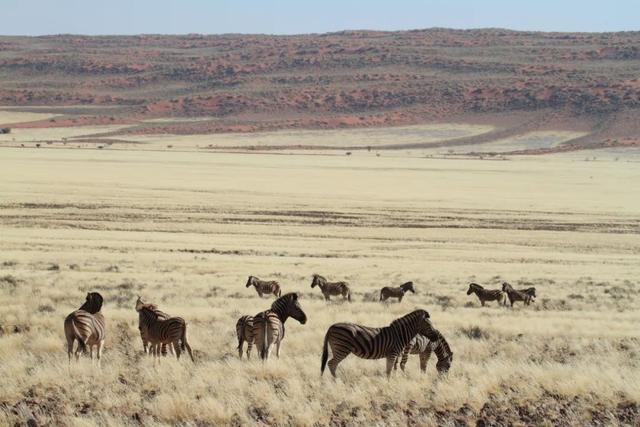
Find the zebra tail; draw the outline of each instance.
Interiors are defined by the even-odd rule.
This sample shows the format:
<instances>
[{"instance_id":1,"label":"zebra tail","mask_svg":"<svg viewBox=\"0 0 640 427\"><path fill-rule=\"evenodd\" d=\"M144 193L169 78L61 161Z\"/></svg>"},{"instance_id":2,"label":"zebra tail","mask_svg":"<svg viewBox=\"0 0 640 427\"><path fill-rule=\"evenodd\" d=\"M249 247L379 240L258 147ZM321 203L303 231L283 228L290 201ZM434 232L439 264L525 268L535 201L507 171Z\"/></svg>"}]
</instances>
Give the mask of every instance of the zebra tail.
<instances>
[{"instance_id":1,"label":"zebra tail","mask_svg":"<svg viewBox=\"0 0 640 427\"><path fill-rule=\"evenodd\" d=\"M181 339L181 350L183 351L187 351L192 361L192 362L196 363L195 362L191 348L187 341L187 329L186 322L185 322Z\"/></svg>"},{"instance_id":2,"label":"zebra tail","mask_svg":"<svg viewBox=\"0 0 640 427\"><path fill-rule=\"evenodd\" d=\"M267 333L268 335L268 318L269 317L265 316L264 329L264 333L261 352L260 356L263 361L266 360L267 356L268 344L267 342L268 338Z\"/></svg>"},{"instance_id":3,"label":"zebra tail","mask_svg":"<svg viewBox=\"0 0 640 427\"><path fill-rule=\"evenodd\" d=\"M327 331L324 341L323 350L321 361L321 376L323 375L326 365L328 358L328 345L329 331Z\"/></svg>"},{"instance_id":4,"label":"zebra tail","mask_svg":"<svg viewBox=\"0 0 640 427\"><path fill-rule=\"evenodd\" d=\"M351 301L351 293L349 289L348 291L347 298L350 303Z\"/></svg>"}]
</instances>

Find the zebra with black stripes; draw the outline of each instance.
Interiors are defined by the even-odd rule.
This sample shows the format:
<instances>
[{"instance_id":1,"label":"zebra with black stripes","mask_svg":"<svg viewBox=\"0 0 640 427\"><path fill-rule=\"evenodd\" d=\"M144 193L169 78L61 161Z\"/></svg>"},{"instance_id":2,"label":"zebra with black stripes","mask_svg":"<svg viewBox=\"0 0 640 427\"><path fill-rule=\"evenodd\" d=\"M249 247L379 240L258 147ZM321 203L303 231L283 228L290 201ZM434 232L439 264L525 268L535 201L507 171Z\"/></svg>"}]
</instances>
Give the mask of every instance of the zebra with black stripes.
<instances>
[{"instance_id":1,"label":"zebra with black stripes","mask_svg":"<svg viewBox=\"0 0 640 427\"><path fill-rule=\"evenodd\" d=\"M525 305L529 305L533 298L528 292L516 290L507 282L504 282L502 286L502 290L507 294L511 307L513 307L515 302L522 301Z\"/></svg>"},{"instance_id":2,"label":"zebra with black stripes","mask_svg":"<svg viewBox=\"0 0 640 427\"><path fill-rule=\"evenodd\" d=\"M247 359L249 359L252 348L254 342L253 325L253 316L245 315L238 319L236 325L236 329L238 341L238 345L237 349L239 353L239 357L242 358L243 349L243 345L246 340L247 344L247 348L246 353Z\"/></svg>"},{"instance_id":3,"label":"zebra with black stripes","mask_svg":"<svg viewBox=\"0 0 640 427\"><path fill-rule=\"evenodd\" d=\"M383 287L380 292L380 301L385 301L389 298L393 297L398 299L398 302L401 302L406 292L411 292L415 294L415 290L413 282L410 281L405 283L398 287Z\"/></svg>"},{"instance_id":4,"label":"zebra with black stripes","mask_svg":"<svg viewBox=\"0 0 640 427\"><path fill-rule=\"evenodd\" d=\"M438 360L436 364L436 368L440 374L448 372L451 366L453 358L453 353L449 345L444 337L438 330L434 329L433 333L437 339L431 340L427 337L421 334L417 334L404 349L400 364L400 366L403 372L409 356L409 354L418 354L420 361L420 370L425 373L427 364L432 352L435 352ZM397 370L397 361L394 367Z\"/></svg>"},{"instance_id":5,"label":"zebra with black stripes","mask_svg":"<svg viewBox=\"0 0 640 427\"><path fill-rule=\"evenodd\" d=\"M288 293L275 300L270 309L253 316L253 327L252 332L254 339L254 343L259 350L261 359L264 360L268 359L273 345L276 345L276 356L279 357L281 343L285 334L285 322L290 317L294 318L300 323L304 325L308 318L298 302L298 293Z\"/></svg>"},{"instance_id":6,"label":"zebra with black stripes","mask_svg":"<svg viewBox=\"0 0 640 427\"><path fill-rule=\"evenodd\" d=\"M531 302L535 302L535 298L537 297L536 292L536 288L534 287L530 287L525 289L521 289L518 291L528 294L531 298Z\"/></svg>"},{"instance_id":7,"label":"zebra with black stripes","mask_svg":"<svg viewBox=\"0 0 640 427\"><path fill-rule=\"evenodd\" d=\"M100 364L102 350L106 336L106 322L104 316L101 311L104 299L98 292L88 292L86 298L85 303L77 310L71 313L65 318L64 325L64 330L67 343L67 348L69 363L71 363L74 341L78 342L77 348L75 354L77 361L81 352L85 353L89 349L91 359L93 360L93 348L96 347L98 364Z\"/></svg>"},{"instance_id":8,"label":"zebra with black stripes","mask_svg":"<svg viewBox=\"0 0 640 427\"><path fill-rule=\"evenodd\" d=\"M181 352L186 350L193 361L194 360L191 348L187 340L187 326L185 320L180 317L171 317L167 319L160 319L154 311L158 308L153 304L145 304L139 296L135 308L139 315L139 324L143 325L147 330L147 338L150 344L150 351L154 358L154 362L160 355L160 348L162 344L167 344L173 347L177 359L179 360Z\"/></svg>"},{"instance_id":9,"label":"zebra with black stripes","mask_svg":"<svg viewBox=\"0 0 640 427\"><path fill-rule=\"evenodd\" d=\"M480 285L476 283L470 283L468 288L467 295L476 294L480 301L482 306L485 306L485 301L498 301L498 304L501 305L506 304L506 293L498 289L486 289Z\"/></svg>"},{"instance_id":10,"label":"zebra with black stripes","mask_svg":"<svg viewBox=\"0 0 640 427\"><path fill-rule=\"evenodd\" d=\"M264 281L254 276L249 276L246 286L248 288L254 286L259 296L262 297L264 293L267 295L272 294L277 297L281 297L281 287L277 281Z\"/></svg>"},{"instance_id":11,"label":"zebra with black stripes","mask_svg":"<svg viewBox=\"0 0 640 427\"><path fill-rule=\"evenodd\" d=\"M142 342L143 342L143 349L145 354L149 354L149 346L148 329L148 325L140 321L141 319L139 315L139 330ZM152 309L156 315L158 319L166 320L172 316L160 310L156 307L155 309ZM161 354L166 357L167 351L167 345L162 343L161 348ZM169 346L169 350L173 355L173 350L172 346Z\"/></svg>"},{"instance_id":12,"label":"zebra with black stripes","mask_svg":"<svg viewBox=\"0 0 640 427\"><path fill-rule=\"evenodd\" d=\"M337 282L328 282L327 279L320 275L314 274L312 278L311 288L318 286L323 294L326 301L330 301L330 296L335 296L342 295L344 299L351 301L351 294L349 284L343 281Z\"/></svg>"},{"instance_id":13,"label":"zebra with black stripes","mask_svg":"<svg viewBox=\"0 0 640 427\"><path fill-rule=\"evenodd\" d=\"M332 358L328 363L331 374L335 377L337 367L342 360L352 353L363 359L377 359L386 358L386 373L388 378L397 359L416 334L420 333L431 339L436 339L433 328L429 319L429 313L424 310L416 310L392 322L388 327L374 328L351 323L336 323L329 328L325 336L321 364L321 376L324 371L327 363L329 346L331 348Z\"/></svg>"}]
</instances>

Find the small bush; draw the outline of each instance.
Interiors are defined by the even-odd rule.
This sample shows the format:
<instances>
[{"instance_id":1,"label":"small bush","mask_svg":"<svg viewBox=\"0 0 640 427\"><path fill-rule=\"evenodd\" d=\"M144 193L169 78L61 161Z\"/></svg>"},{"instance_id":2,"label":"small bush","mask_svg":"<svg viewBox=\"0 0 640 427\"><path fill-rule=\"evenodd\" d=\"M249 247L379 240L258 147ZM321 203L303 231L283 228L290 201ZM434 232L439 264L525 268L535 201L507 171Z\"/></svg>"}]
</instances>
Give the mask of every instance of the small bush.
<instances>
[{"instance_id":1,"label":"small bush","mask_svg":"<svg viewBox=\"0 0 640 427\"><path fill-rule=\"evenodd\" d=\"M470 326L472 327L465 328L461 328L460 331L462 334L470 339L487 339L489 338L489 334L478 326Z\"/></svg>"}]
</instances>

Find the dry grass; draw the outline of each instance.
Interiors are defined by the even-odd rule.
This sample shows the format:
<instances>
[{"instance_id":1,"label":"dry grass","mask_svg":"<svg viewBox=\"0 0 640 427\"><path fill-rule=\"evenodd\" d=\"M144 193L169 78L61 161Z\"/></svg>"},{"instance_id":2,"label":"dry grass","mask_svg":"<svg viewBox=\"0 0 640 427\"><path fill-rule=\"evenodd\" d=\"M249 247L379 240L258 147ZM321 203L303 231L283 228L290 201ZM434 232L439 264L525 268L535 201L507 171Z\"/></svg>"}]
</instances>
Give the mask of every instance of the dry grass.
<instances>
[{"instance_id":1,"label":"dry grass","mask_svg":"<svg viewBox=\"0 0 640 427\"><path fill-rule=\"evenodd\" d=\"M494 162L446 160L207 154L154 152L3 149L0 158L0 341L0 426L36 418L40 424L253 425L473 424L480 419L489 424L638 424L640 395L639 273L640 193L630 184L639 180L640 171L630 163L584 163L555 158ZM416 358L409 361L407 373L385 380L383 361L363 361L351 356L340 365L338 381L319 377L322 336L331 323L350 320L378 327L417 307L426 308L456 354L449 376L438 378L433 360L426 375L420 375ZM280 359L266 362L238 360L234 327L237 317L267 308L271 301L244 287L247 274L280 280L284 291L298 291L310 321L304 326L290 320ZM134 305L137 294L157 303L164 311L186 317L197 363L165 359L157 371L142 353ZM64 316L80 305L89 289L103 293L109 329L102 370L94 369L86 358L68 372L62 325ZM470 280L496 287L504 279L519 287L537 286L539 300L528 308L479 307L478 300L464 293ZM355 302L326 304L309 283L312 272L351 282ZM419 294L407 296L401 304L368 302L381 286L398 284L413 279Z\"/></svg>"}]
</instances>

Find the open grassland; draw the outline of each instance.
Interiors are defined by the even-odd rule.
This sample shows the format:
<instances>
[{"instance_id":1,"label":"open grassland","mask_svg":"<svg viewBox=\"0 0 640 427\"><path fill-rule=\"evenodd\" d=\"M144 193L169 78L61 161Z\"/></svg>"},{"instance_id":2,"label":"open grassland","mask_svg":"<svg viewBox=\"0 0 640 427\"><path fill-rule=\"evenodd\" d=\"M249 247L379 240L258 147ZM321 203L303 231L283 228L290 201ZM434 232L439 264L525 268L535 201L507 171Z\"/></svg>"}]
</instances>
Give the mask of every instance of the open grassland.
<instances>
[{"instance_id":1,"label":"open grassland","mask_svg":"<svg viewBox=\"0 0 640 427\"><path fill-rule=\"evenodd\" d=\"M36 420L38 424L63 425L175 425L375 425L388 424L431 425L546 425L637 425L640 421L640 187L640 169L628 162L577 162L561 156L499 162L353 156L288 156L154 151L1 149L0 166L0 425ZM339 365L339 380L319 376L322 339L329 324L347 320L380 327L416 308L425 308L454 351L453 367L447 377L438 377L433 359L422 376L414 355L406 373L384 378L384 361L365 361L351 356ZM236 353L235 319L268 308L271 301L244 287L248 274L280 281L285 292L298 291L309 320L305 326L289 320L280 359L240 361ZM134 305L137 294L187 321L196 361L164 359L157 369L142 353ZM109 331L101 370L85 358L68 370L63 333L63 318L82 303L88 290L103 293ZM518 287L536 286L539 298L532 306L509 309L492 305L482 308L475 297L464 294L470 280L495 288L505 279ZM325 303L317 289L310 289L312 272L351 283L355 301ZM418 294L406 296L401 304L377 302L380 287L414 280Z\"/></svg>"}]
</instances>

